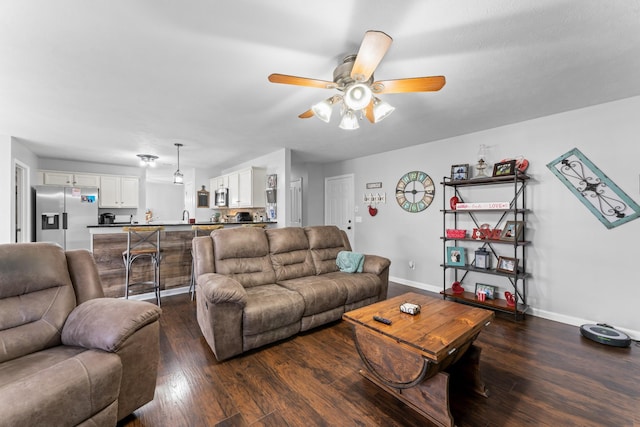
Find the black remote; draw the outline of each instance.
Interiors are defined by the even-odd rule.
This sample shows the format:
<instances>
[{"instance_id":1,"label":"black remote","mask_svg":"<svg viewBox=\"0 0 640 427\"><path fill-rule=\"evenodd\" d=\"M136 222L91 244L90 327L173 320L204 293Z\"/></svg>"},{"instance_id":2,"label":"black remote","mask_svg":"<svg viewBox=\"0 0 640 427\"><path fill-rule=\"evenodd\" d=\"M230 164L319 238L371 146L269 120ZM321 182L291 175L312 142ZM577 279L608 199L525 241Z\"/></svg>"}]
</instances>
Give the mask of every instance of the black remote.
<instances>
[{"instance_id":1,"label":"black remote","mask_svg":"<svg viewBox=\"0 0 640 427\"><path fill-rule=\"evenodd\" d=\"M391 325L392 323L392 321L386 318L381 317L376 315L377 316L373 316L373 319L376 321L383 323L387 325Z\"/></svg>"}]
</instances>

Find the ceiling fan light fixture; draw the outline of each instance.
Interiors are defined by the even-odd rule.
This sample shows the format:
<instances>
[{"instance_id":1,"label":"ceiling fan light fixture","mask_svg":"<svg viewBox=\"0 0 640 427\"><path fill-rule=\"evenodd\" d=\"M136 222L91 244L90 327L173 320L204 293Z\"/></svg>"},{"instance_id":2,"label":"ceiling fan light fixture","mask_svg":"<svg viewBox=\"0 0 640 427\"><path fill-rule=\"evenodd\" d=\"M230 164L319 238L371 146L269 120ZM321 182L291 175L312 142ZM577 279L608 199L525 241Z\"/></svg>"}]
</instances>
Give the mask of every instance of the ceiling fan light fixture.
<instances>
[{"instance_id":1,"label":"ceiling fan light fixture","mask_svg":"<svg viewBox=\"0 0 640 427\"><path fill-rule=\"evenodd\" d=\"M324 122L329 123L332 113L332 109L333 103L332 105L331 99L327 99L314 104L311 108L315 116Z\"/></svg>"},{"instance_id":2,"label":"ceiling fan light fixture","mask_svg":"<svg viewBox=\"0 0 640 427\"><path fill-rule=\"evenodd\" d=\"M180 143L176 143L174 144L177 148L177 170L174 172L173 177L173 183L179 185L184 183L184 177L182 173L180 171L180 147L184 145Z\"/></svg>"},{"instance_id":3,"label":"ceiling fan light fixture","mask_svg":"<svg viewBox=\"0 0 640 427\"><path fill-rule=\"evenodd\" d=\"M374 118L374 122L377 123L381 121L388 116L396 109L388 103L378 98L374 98L374 104L373 108Z\"/></svg>"},{"instance_id":4,"label":"ceiling fan light fixture","mask_svg":"<svg viewBox=\"0 0 640 427\"><path fill-rule=\"evenodd\" d=\"M142 167L148 167L146 166L155 167L156 165L156 161L158 158L158 156L151 155L147 154L137 154L137 157L140 159L139 164Z\"/></svg>"},{"instance_id":5,"label":"ceiling fan light fixture","mask_svg":"<svg viewBox=\"0 0 640 427\"><path fill-rule=\"evenodd\" d=\"M344 102L348 108L355 111L363 109L368 106L372 98L372 92L368 85L360 83L356 83L348 87L345 93L344 98Z\"/></svg>"},{"instance_id":6,"label":"ceiling fan light fixture","mask_svg":"<svg viewBox=\"0 0 640 427\"><path fill-rule=\"evenodd\" d=\"M354 130L359 128L358 120L352 109L348 109L344 114L340 123L339 128L346 130Z\"/></svg>"}]
</instances>

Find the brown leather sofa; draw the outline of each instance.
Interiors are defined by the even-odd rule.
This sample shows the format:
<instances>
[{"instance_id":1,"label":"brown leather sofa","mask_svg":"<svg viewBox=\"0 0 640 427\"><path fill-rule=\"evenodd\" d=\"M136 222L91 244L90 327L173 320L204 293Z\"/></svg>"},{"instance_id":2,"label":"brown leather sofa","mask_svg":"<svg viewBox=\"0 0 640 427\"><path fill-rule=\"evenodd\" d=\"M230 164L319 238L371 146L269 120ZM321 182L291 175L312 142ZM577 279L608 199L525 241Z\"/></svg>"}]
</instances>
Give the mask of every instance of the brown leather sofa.
<instances>
[{"instance_id":1,"label":"brown leather sofa","mask_svg":"<svg viewBox=\"0 0 640 427\"><path fill-rule=\"evenodd\" d=\"M159 356L159 307L146 302L105 298L92 254L86 250L65 251L58 245L44 243L0 244L0 426L112 426L154 397Z\"/></svg>"},{"instance_id":2,"label":"brown leather sofa","mask_svg":"<svg viewBox=\"0 0 640 427\"><path fill-rule=\"evenodd\" d=\"M208 236L194 238L193 247L197 302L197 319L203 334L218 360L224 360L247 351L282 339L341 318L344 312L385 299L387 294L390 260L379 256L366 254L362 273L347 273L339 271L336 263L337 253L352 250L345 232L334 226L314 226L305 228L293 227L268 229L248 228L234 228L215 230Z\"/></svg>"}]
</instances>

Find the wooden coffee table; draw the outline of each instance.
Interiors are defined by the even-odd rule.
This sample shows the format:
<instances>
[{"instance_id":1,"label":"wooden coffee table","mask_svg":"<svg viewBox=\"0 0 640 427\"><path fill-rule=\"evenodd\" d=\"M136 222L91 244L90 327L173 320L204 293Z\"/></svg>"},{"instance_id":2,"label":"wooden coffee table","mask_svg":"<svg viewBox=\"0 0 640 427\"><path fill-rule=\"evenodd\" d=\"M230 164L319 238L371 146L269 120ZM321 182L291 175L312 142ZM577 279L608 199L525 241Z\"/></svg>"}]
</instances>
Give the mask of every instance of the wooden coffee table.
<instances>
[{"instance_id":1,"label":"wooden coffee table","mask_svg":"<svg viewBox=\"0 0 640 427\"><path fill-rule=\"evenodd\" d=\"M464 375L476 392L486 397L487 392L479 372L480 349L472 344L481 331L494 317L494 312L415 293L409 293L345 313L342 318L353 326L355 345L366 368L359 373L438 425L453 426L453 419L449 407L449 372ZM402 313L398 307L405 302L421 305L421 312L416 315ZM393 324L387 325L374 320L375 315L391 320Z\"/></svg>"}]
</instances>

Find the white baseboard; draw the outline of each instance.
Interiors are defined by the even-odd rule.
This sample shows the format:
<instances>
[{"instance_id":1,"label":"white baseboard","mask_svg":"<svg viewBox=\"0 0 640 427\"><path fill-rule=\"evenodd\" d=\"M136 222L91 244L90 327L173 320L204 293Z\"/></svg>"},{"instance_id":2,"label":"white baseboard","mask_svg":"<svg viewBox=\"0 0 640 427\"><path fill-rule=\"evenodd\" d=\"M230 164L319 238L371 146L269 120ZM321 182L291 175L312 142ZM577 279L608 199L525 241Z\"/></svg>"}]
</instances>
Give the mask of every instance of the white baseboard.
<instances>
[{"instance_id":1,"label":"white baseboard","mask_svg":"<svg viewBox=\"0 0 640 427\"><path fill-rule=\"evenodd\" d=\"M189 286L184 286L177 288L173 288L166 290L161 290L161 298L163 297L182 294L189 292ZM156 296L154 292L150 292L141 294L134 295L130 295L128 299L137 300L151 300L155 301ZM124 299L124 296L119 298Z\"/></svg>"},{"instance_id":2,"label":"white baseboard","mask_svg":"<svg viewBox=\"0 0 640 427\"><path fill-rule=\"evenodd\" d=\"M569 316L562 314L539 309L530 306L530 309L527 313L534 316L578 327L584 324L595 324L599 322L589 319L585 319ZM389 277L389 281L431 292L438 293L442 292L442 286L440 285L435 286L408 280L396 277ZM616 327L614 328L630 336L630 338L636 341L640 340L640 331L631 330L624 328Z\"/></svg>"}]
</instances>

